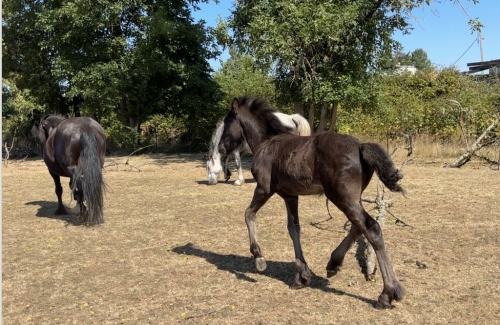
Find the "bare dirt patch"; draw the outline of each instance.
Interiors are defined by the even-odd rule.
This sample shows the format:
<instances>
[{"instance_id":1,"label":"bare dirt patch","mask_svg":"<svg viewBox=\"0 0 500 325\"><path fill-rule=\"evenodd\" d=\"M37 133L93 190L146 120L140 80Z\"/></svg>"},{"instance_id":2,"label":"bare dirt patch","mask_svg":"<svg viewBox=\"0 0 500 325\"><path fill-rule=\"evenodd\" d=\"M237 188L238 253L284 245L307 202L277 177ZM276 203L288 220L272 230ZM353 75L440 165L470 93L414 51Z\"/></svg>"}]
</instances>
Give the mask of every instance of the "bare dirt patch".
<instances>
[{"instance_id":1,"label":"bare dirt patch","mask_svg":"<svg viewBox=\"0 0 500 325\"><path fill-rule=\"evenodd\" d=\"M285 206L279 197L273 197L258 214L257 221L259 243L268 262L268 268L262 273L256 272L249 250L247 233L243 213L250 201L255 185L248 170L250 157L244 163L247 183L240 188L224 183L208 187L202 155L159 155L133 158L130 165L124 165L125 158L107 158L104 176L109 188L105 200L105 224L95 227L73 226L53 214L57 206L52 180L41 159L14 162L3 168L2 255L3 324L297 324L301 323L318 324L492 324L497 322L500 311L500 256L500 211L499 207L500 173L485 165L470 164L461 169L446 169L416 160L405 167L403 185L408 193L408 199L396 194L392 212L415 228L396 226L388 215L384 230L384 237L397 275L407 290L406 298L391 310L376 311L371 305L383 289L379 272L375 282L365 282L355 257L356 246L349 252L341 272L327 281L325 268L331 252L345 235L345 217L330 204L334 219L322 224L324 231L309 224L328 218L324 197L301 197L300 204L303 249L310 267L314 274L311 287L300 290L289 290L293 275L293 247L286 228ZM65 178L65 204L74 209ZM365 193L368 197L375 194L375 178Z\"/></svg>"}]
</instances>

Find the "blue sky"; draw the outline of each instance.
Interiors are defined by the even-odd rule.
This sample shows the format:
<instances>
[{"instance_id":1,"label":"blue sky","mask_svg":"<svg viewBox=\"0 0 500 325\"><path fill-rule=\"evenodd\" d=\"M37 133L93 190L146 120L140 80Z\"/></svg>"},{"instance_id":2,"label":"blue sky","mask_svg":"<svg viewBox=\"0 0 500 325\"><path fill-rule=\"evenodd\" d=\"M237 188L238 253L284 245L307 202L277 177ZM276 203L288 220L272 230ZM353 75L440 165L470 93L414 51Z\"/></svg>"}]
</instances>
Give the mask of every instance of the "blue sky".
<instances>
[{"instance_id":1,"label":"blue sky","mask_svg":"<svg viewBox=\"0 0 500 325\"><path fill-rule=\"evenodd\" d=\"M414 29L410 35L394 34L395 38L403 45L405 53L421 47L428 55L433 64L443 67L454 65L461 71L468 70L467 63L481 61L479 42L475 41L478 37L477 33L471 34L468 24L470 17L479 19L484 26L482 31L483 43L483 57L484 61L500 59L500 0L482 0L474 5L472 1L462 0L463 9L457 5L453 4L451 0L441 0L440 3L435 0L433 6L415 10L413 14L416 19L413 23ZM195 19L204 19L209 26L215 26L217 17L228 18L233 1L227 0L222 0L218 3L200 4L201 10L192 13ZM220 65L217 60L210 63L214 69L218 69ZM228 56L227 52L221 55L220 59L226 60Z\"/></svg>"}]
</instances>

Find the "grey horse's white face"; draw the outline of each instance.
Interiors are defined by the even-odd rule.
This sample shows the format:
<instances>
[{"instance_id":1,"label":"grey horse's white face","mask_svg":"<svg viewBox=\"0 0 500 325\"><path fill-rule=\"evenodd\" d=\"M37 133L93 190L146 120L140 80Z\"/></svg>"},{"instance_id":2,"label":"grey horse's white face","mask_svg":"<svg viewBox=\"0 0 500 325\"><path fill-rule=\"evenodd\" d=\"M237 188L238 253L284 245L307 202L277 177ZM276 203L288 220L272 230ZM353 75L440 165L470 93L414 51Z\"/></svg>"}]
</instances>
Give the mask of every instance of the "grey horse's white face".
<instances>
[{"instance_id":1,"label":"grey horse's white face","mask_svg":"<svg viewBox=\"0 0 500 325\"><path fill-rule=\"evenodd\" d=\"M218 160L217 157L211 157L207 162L207 175L208 183L209 185L213 185L217 184L220 175L222 171L222 166L220 156Z\"/></svg>"}]
</instances>

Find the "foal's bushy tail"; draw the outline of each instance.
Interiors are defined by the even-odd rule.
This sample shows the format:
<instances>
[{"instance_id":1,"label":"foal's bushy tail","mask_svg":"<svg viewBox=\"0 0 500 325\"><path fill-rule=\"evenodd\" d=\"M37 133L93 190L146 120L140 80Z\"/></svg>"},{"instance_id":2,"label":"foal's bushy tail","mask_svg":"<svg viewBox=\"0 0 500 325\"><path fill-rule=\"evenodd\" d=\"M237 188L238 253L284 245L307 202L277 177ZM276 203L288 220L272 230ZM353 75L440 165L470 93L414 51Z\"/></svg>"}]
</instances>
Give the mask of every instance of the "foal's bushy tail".
<instances>
[{"instance_id":1,"label":"foal's bushy tail","mask_svg":"<svg viewBox=\"0 0 500 325\"><path fill-rule=\"evenodd\" d=\"M73 176L72 191L74 194L76 190L83 192L83 198L86 202L88 216L87 221L91 224L99 224L104 222L103 213L103 200L105 184L103 178L102 169L99 158L98 145L96 137L91 128L86 129L80 136L81 150L77 166Z\"/></svg>"},{"instance_id":2,"label":"foal's bushy tail","mask_svg":"<svg viewBox=\"0 0 500 325\"><path fill-rule=\"evenodd\" d=\"M397 182L404 177L402 176L396 168L389 155L379 144L373 143L362 143L360 146L360 151L362 160L375 170L379 178L388 189L394 192L399 192L405 195L405 190Z\"/></svg>"}]
</instances>

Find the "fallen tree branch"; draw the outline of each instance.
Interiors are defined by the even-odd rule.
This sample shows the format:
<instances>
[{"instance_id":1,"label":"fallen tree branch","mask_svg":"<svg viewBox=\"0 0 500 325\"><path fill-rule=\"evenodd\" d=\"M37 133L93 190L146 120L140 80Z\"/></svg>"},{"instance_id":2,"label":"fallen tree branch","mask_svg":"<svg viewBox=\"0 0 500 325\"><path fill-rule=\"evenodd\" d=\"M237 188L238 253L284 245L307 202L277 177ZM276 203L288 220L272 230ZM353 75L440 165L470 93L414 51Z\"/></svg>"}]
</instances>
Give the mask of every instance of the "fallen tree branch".
<instances>
[{"instance_id":1,"label":"fallen tree branch","mask_svg":"<svg viewBox=\"0 0 500 325\"><path fill-rule=\"evenodd\" d=\"M477 139L471 147L466 152L456 159L453 163L449 164L445 164L442 166L453 168L459 168L469 162L472 157L475 153L477 151L486 145L486 144L482 142L485 136L495 128L500 122L500 114L484 131Z\"/></svg>"},{"instance_id":2,"label":"fallen tree branch","mask_svg":"<svg viewBox=\"0 0 500 325\"><path fill-rule=\"evenodd\" d=\"M136 171L141 171L141 169L139 167L135 166L130 163L130 160L133 154L137 153L139 151L152 146L154 145L147 145L149 146L142 147L137 149L130 154L128 156L126 160L123 164L126 165L131 166L129 167L138 170ZM113 166L121 165L121 163L114 161L112 162L107 164L103 167L105 168Z\"/></svg>"},{"instance_id":3,"label":"fallen tree branch","mask_svg":"<svg viewBox=\"0 0 500 325\"><path fill-rule=\"evenodd\" d=\"M187 316L179 320L179 322L180 322L191 319L203 317L214 314L221 311L225 309L226 309L230 308L226 306L221 308L220 308L207 312L195 315ZM235 307L230 307L233 308Z\"/></svg>"},{"instance_id":4,"label":"fallen tree branch","mask_svg":"<svg viewBox=\"0 0 500 325\"><path fill-rule=\"evenodd\" d=\"M407 226L413 228L414 228L414 227L410 225L401 219L396 216L391 212L388 210L386 210L392 217L396 219L396 224L400 223L404 225L402 226Z\"/></svg>"},{"instance_id":5,"label":"fallen tree branch","mask_svg":"<svg viewBox=\"0 0 500 325\"><path fill-rule=\"evenodd\" d=\"M132 155L137 152L146 148L153 146L153 145L154 144L143 147L139 148L131 153L128 157L125 163L125 165L128 165L132 168L134 168L138 170L139 171L141 171L140 168L133 165L129 163L129 161Z\"/></svg>"},{"instance_id":6,"label":"fallen tree branch","mask_svg":"<svg viewBox=\"0 0 500 325\"><path fill-rule=\"evenodd\" d=\"M143 147L139 148L131 153L128 157L125 163L125 165L128 165L129 163L129 161L132 155L139 151L149 147L154 146L152 145L154 144Z\"/></svg>"},{"instance_id":7,"label":"fallen tree branch","mask_svg":"<svg viewBox=\"0 0 500 325\"><path fill-rule=\"evenodd\" d=\"M364 198L363 196L362 200L363 202L372 203L374 204L377 203L376 199L372 198Z\"/></svg>"},{"instance_id":8,"label":"fallen tree branch","mask_svg":"<svg viewBox=\"0 0 500 325\"><path fill-rule=\"evenodd\" d=\"M491 159L486 156L476 153L474 153L474 156L480 159L485 161L490 164L497 165L498 165L498 169L500 170L500 159L497 161Z\"/></svg>"},{"instance_id":9,"label":"fallen tree branch","mask_svg":"<svg viewBox=\"0 0 500 325\"><path fill-rule=\"evenodd\" d=\"M378 223L379 223L380 229L383 229L386 212L393 216L397 220L407 226L410 226L408 224L392 214L388 209L393 206L392 193L389 193L389 197L385 198L385 188L382 182L380 180L377 186L377 194L375 198L361 198L362 202L368 202L376 205L377 214L375 218ZM365 237L360 237L358 244L358 254L362 257L363 263L359 263L367 281L370 281L374 279L377 268L376 254L372 246ZM415 143L412 136L413 135L402 134L406 138L407 146L403 147L408 152L399 170L400 172L410 160ZM390 158L398 151L394 150Z\"/></svg>"},{"instance_id":10,"label":"fallen tree branch","mask_svg":"<svg viewBox=\"0 0 500 325\"><path fill-rule=\"evenodd\" d=\"M317 228L321 230L328 230L328 229L320 227L320 224L328 221L333 219L333 217L330 213L328 202L329 202L328 198L326 198L326 206L328 214L329 214L329 218L318 222L310 222L310 225Z\"/></svg>"},{"instance_id":11,"label":"fallen tree branch","mask_svg":"<svg viewBox=\"0 0 500 325\"><path fill-rule=\"evenodd\" d=\"M14 133L11 145L9 148L6 141L4 144L5 152L4 162L6 167L8 164L8 160L10 156L10 153L13 148L16 139L17 127L16 129L14 132Z\"/></svg>"}]
</instances>

